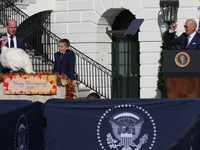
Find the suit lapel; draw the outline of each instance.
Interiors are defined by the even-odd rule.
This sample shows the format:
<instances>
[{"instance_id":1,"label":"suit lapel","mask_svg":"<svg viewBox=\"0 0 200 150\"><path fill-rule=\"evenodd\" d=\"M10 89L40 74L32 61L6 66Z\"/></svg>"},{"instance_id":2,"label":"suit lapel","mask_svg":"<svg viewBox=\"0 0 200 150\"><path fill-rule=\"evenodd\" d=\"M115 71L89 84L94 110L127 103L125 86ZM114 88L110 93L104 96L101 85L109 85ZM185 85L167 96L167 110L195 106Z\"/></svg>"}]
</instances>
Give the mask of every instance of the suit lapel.
<instances>
[{"instance_id":1,"label":"suit lapel","mask_svg":"<svg viewBox=\"0 0 200 150\"><path fill-rule=\"evenodd\" d=\"M18 49L20 47L21 47L18 37L16 35L16 41Z\"/></svg>"},{"instance_id":2,"label":"suit lapel","mask_svg":"<svg viewBox=\"0 0 200 150\"><path fill-rule=\"evenodd\" d=\"M57 57L59 68L60 66L60 53L58 52Z\"/></svg>"},{"instance_id":3,"label":"suit lapel","mask_svg":"<svg viewBox=\"0 0 200 150\"><path fill-rule=\"evenodd\" d=\"M198 35L197 32L191 41L188 46L188 48L194 44L197 44L196 41Z\"/></svg>"},{"instance_id":4,"label":"suit lapel","mask_svg":"<svg viewBox=\"0 0 200 150\"><path fill-rule=\"evenodd\" d=\"M66 55L66 52L65 52L62 57L62 59L65 59Z\"/></svg>"}]
</instances>

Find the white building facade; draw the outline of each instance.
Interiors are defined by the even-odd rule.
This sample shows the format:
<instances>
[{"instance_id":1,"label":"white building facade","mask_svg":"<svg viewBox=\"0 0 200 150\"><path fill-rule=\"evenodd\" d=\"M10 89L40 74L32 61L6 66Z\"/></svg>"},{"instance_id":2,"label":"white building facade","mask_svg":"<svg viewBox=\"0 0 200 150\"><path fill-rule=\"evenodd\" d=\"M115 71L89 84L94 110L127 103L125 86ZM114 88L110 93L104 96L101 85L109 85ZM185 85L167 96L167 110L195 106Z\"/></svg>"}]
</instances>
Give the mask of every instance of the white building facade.
<instances>
[{"instance_id":1,"label":"white building facade","mask_svg":"<svg viewBox=\"0 0 200 150\"><path fill-rule=\"evenodd\" d=\"M106 32L107 30L111 30L116 17L124 10L128 10L137 19L144 19L144 21L140 27L138 32L139 52L139 98L161 98L160 93L157 89L157 78L161 48L162 34L167 29L167 25L162 21L160 8L159 4L159 0L29 0L25 0L23 5L19 3L17 6L28 15L31 16L40 12L47 11L51 11L51 31L61 38L66 38L70 40L72 46L90 57L112 71L112 47L113 41ZM184 30L183 26L186 20L190 18L196 20L199 25L199 14L200 0L179 0L179 5L177 19L177 34L180 35Z\"/></svg>"}]
</instances>

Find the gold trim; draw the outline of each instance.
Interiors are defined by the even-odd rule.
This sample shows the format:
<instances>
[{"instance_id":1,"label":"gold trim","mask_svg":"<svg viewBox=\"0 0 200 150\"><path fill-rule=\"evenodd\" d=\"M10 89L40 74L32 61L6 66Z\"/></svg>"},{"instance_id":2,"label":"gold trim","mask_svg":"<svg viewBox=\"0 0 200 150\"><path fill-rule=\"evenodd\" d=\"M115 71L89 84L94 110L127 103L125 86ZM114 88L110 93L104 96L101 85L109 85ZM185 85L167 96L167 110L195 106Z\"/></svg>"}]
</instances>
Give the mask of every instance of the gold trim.
<instances>
[{"instance_id":1,"label":"gold trim","mask_svg":"<svg viewBox=\"0 0 200 150\"><path fill-rule=\"evenodd\" d=\"M190 60L190 56L185 52L179 52L175 57L175 62L177 66L181 67L185 67L189 64ZM178 59L179 55L181 55L182 54L186 55L187 59L188 57L188 62L187 60L186 64L182 65L179 63L177 57Z\"/></svg>"}]
</instances>

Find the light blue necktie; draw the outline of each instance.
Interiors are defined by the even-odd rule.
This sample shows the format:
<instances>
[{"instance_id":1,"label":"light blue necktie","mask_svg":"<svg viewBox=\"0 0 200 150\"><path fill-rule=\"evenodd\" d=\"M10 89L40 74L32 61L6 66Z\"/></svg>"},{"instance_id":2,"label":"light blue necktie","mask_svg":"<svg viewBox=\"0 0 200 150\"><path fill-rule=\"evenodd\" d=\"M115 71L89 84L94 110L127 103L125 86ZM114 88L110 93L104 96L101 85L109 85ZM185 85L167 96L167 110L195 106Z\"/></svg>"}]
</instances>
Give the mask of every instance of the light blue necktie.
<instances>
[{"instance_id":1,"label":"light blue necktie","mask_svg":"<svg viewBox=\"0 0 200 150\"><path fill-rule=\"evenodd\" d=\"M189 42L189 40L191 36L190 35L187 37L188 41L187 39L188 43L187 41L186 50L188 48L190 40Z\"/></svg>"}]
</instances>

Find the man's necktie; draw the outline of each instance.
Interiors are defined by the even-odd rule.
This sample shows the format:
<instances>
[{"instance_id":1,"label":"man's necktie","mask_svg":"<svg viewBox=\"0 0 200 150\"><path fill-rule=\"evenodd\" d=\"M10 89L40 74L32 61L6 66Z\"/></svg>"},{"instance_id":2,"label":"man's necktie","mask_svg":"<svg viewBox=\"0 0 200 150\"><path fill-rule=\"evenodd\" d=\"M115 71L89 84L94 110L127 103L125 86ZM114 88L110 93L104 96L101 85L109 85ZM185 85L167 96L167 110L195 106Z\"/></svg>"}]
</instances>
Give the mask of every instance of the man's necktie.
<instances>
[{"instance_id":1,"label":"man's necktie","mask_svg":"<svg viewBox=\"0 0 200 150\"><path fill-rule=\"evenodd\" d=\"M60 59L62 62L62 59L63 53L60 53Z\"/></svg>"},{"instance_id":2,"label":"man's necktie","mask_svg":"<svg viewBox=\"0 0 200 150\"><path fill-rule=\"evenodd\" d=\"M11 40L10 41L10 48L14 47L14 45L13 36L10 36Z\"/></svg>"},{"instance_id":3,"label":"man's necktie","mask_svg":"<svg viewBox=\"0 0 200 150\"><path fill-rule=\"evenodd\" d=\"M59 74L63 73L61 71L62 60L63 54L64 53L60 53L60 65Z\"/></svg>"},{"instance_id":4,"label":"man's necktie","mask_svg":"<svg viewBox=\"0 0 200 150\"><path fill-rule=\"evenodd\" d=\"M191 39L190 34L187 38L187 43L186 48L187 50L190 42L190 37Z\"/></svg>"}]
</instances>

